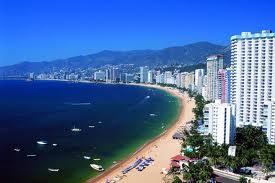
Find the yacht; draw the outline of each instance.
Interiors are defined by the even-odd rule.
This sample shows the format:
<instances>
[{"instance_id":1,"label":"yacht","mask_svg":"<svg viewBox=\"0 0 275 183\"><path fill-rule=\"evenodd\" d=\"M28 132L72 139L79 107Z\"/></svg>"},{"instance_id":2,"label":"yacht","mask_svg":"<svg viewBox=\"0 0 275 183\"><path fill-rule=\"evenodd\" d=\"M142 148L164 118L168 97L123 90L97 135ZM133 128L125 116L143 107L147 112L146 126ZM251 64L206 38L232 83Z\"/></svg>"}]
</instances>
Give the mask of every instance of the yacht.
<instances>
[{"instance_id":1,"label":"yacht","mask_svg":"<svg viewBox=\"0 0 275 183\"><path fill-rule=\"evenodd\" d=\"M58 169L48 168L48 171L54 172L58 172L60 170Z\"/></svg>"},{"instance_id":2,"label":"yacht","mask_svg":"<svg viewBox=\"0 0 275 183\"><path fill-rule=\"evenodd\" d=\"M30 157L36 157L38 155L34 154L28 154L25 156Z\"/></svg>"},{"instance_id":3,"label":"yacht","mask_svg":"<svg viewBox=\"0 0 275 183\"><path fill-rule=\"evenodd\" d=\"M20 149L19 148L15 148L14 151L19 152L20 152Z\"/></svg>"},{"instance_id":4,"label":"yacht","mask_svg":"<svg viewBox=\"0 0 275 183\"><path fill-rule=\"evenodd\" d=\"M52 146L56 146L58 145L54 143L53 145L52 143Z\"/></svg>"},{"instance_id":5,"label":"yacht","mask_svg":"<svg viewBox=\"0 0 275 183\"><path fill-rule=\"evenodd\" d=\"M94 164L90 164L91 167L96 170L102 172L100 171L104 171L103 167L100 165Z\"/></svg>"},{"instance_id":6,"label":"yacht","mask_svg":"<svg viewBox=\"0 0 275 183\"><path fill-rule=\"evenodd\" d=\"M37 144L42 145L46 145L48 143L45 141L37 141Z\"/></svg>"},{"instance_id":7,"label":"yacht","mask_svg":"<svg viewBox=\"0 0 275 183\"><path fill-rule=\"evenodd\" d=\"M88 156L83 156L85 160L86 159L88 160L92 158Z\"/></svg>"},{"instance_id":8,"label":"yacht","mask_svg":"<svg viewBox=\"0 0 275 183\"><path fill-rule=\"evenodd\" d=\"M100 161L102 159L98 158L96 158L92 160L96 161Z\"/></svg>"},{"instance_id":9,"label":"yacht","mask_svg":"<svg viewBox=\"0 0 275 183\"><path fill-rule=\"evenodd\" d=\"M89 125L89 128L95 128L95 126L91 125Z\"/></svg>"},{"instance_id":10,"label":"yacht","mask_svg":"<svg viewBox=\"0 0 275 183\"><path fill-rule=\"evenodd\" d=\"M73 132L80 132L82 130L80 128L76 128L75 126L70 130Z\"/></svg>"}]
</instances>

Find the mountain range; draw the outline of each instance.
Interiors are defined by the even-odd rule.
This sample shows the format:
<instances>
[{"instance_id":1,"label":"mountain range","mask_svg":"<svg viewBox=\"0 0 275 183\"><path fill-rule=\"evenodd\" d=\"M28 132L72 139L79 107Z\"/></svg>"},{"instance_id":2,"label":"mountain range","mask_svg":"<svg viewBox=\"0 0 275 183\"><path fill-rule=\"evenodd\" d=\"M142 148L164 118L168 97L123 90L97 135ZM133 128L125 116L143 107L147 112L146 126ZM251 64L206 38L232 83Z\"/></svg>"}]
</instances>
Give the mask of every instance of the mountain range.
<instances>
[{"instance_id":1,"label":"mountain range","mask_svg":"<svg viewBox=\"0 0 275 183\"><path fill-rule=\"evenodd\" d=\"M227 46L223 46L207 42L196 42L198 43L189 44L181 46L170 47L158 50L143 50L121 51L116 51L106 50L93 54L82 56L77 56L64 59L60 59L51 61L33 62L27 61L23 62L13 65L8 66L0 67L0 75L20 75L32 72L38 73L47 72L54 70L58 70L63 68L76 69L80 68L83 69L90 67L99 67L108 64L114 65L121 64L134 64L138 66L146 65L151 66L178 64L190 65L194 64L203 63L206 61L206 57L212 54L224 54L225 58L225 65L229 65L230 61L230 48Z\"/></svg>"}]
</instances>

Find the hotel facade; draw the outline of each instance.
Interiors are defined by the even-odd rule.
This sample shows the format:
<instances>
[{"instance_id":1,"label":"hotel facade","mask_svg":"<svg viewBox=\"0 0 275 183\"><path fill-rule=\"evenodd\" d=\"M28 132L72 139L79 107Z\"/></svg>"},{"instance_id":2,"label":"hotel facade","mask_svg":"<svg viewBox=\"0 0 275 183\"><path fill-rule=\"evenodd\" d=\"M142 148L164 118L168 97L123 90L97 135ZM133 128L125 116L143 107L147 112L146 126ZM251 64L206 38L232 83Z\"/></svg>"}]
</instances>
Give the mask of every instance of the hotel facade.
<instances>
[{"instance_id":1,"label":"hotel facade","mask_svg":"<svg viewBox=\"0 0 275 183\"><path fill-rule=\"evenodd\" d=\"M212 55L207 58L207 79L206 94L206 99L210 101L214 101L214 100L218 99L218 84L217 86L218 80L218 71L221 69L223 69L223 55Z\"/></svg>"},{"instance_id":2,"label":"hotel facade","mask_svg":"<svg viewBox=\"0 0 275 183\"><path fill-rule=\"evenodd\" d=\"M266 106L273 106L266 104L270 103L275 96L275 34L270 31L264 30L262 32L253 34L249 32L242 32L241 35L236 35L231 37L231 102L236 105L236 124L238 128L247 125L251 125L260 127L264 127L263 131L266 131L269 139L274 139L274 120L267 120L265 110ZM273 133L270 132L273 128ZM273 111L270 108L269 111Z\"/></svg>"},{"instance_id":3,"label":"hotel facade","mask_svg":"<svg viewBox=\"0 0 275 183\"><path fill-rule=\"evenodd\" d=\"M221 100L215 100L215 102L213 103L206 104L204 108L204 134L206 135L211 134L213 138L214 142L216 142L219 144L232 144L234 140L235 134L235 111L234 106L228 103L222 103Z\"/></svg>"}]
</instances>

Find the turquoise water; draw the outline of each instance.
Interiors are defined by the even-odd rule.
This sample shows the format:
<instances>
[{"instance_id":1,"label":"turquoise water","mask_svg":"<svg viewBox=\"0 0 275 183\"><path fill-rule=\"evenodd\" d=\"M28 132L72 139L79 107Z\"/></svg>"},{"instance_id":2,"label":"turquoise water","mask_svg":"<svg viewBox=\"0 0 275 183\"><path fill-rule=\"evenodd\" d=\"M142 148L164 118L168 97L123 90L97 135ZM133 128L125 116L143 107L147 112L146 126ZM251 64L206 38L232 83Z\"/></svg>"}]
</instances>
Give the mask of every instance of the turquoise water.
<instances>
[{"instance_id":1,"label":"turquoise water","mask_svg":"<svg viewBox=\"0 0 275 183\"><path fill-rule=\"evenodd\" d=\"M164 91L135 86L77 83L49 81L36 81L32 82L22 81L0 81L0 155L0 173L1 181L6 182L39 182L44 183L52 182L71 183L82 182L94 176L98 173L89 167L89 163L95 163L103 165L105 169L111 166L113 161L119 161L136 150L147 141L155 137L165 130L176 118L179 113L179 101L174 97ZM49 143L43 146L36 144L37 140L44 140ZM73 132L70 129L74 126L83 130L79 133ZM60 172L49 172L47 168L58 168ZM91 161L83 158L84 155L92 157ZM94 162L92 158L101 158L100 162ZM36 154L36 157L26 157L27 154ZM14 148L21 148L20 152L13 151ZM52 146L53 143L59 144L56 147ZM95 126L95 128L88 128L89 125ZM150 113L157 115L150 117Z\"/></svg>"}]
</instances>

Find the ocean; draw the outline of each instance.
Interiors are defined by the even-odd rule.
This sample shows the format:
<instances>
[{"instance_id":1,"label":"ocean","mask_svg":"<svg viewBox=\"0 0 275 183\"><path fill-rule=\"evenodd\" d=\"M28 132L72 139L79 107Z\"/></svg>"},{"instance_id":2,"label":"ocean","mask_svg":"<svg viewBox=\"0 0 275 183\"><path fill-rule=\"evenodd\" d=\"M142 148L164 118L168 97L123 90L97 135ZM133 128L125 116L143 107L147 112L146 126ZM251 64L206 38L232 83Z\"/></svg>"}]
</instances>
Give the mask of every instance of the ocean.
<instances>
[{"instance_id":1,"label":"ocean","mask_svg":"<svg viewBox=\"0 0 275 183\"><path fill-rule=\"evenodd\" d=\"M55 81L19 81L13 80L9 81L1 80L0 86L0 181L6 183L73 183L82 182L99 174L88 165L94 163L102 165L105 169L113 165L113 161L119 161L135 151L147 141L159 135L175 121L179 113L179 102L177 98L161 90L137 86L89 83L78 83ZM80 132L71 131L72 127L81 128ZM59 169L59 172L50 172L48 168ZM39 145L36 141L46 141L46 145ZM89 155L89 160L82 158ZM92 159L101 159L96 162Z\"/></svg>"}]
</instances>

